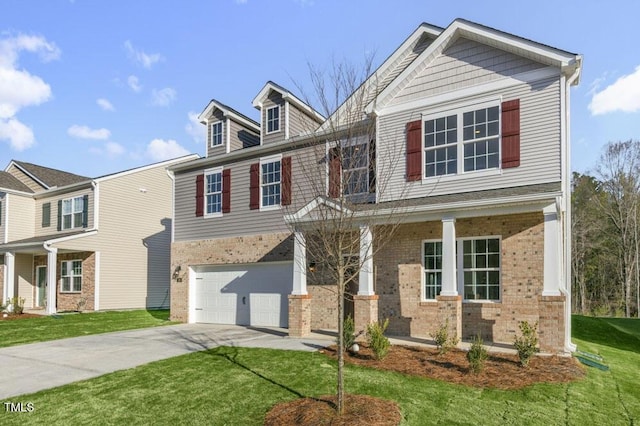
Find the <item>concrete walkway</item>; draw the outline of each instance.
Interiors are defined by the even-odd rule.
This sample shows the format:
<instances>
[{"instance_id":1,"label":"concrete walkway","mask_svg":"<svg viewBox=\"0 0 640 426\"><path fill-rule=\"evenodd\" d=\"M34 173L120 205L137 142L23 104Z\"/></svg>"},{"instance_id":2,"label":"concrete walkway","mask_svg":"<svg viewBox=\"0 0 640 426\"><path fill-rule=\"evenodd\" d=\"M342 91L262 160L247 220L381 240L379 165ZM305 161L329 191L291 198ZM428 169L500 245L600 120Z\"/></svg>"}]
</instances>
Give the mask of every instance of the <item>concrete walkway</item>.
<instances>
[{"instance_id":1,"label":"concrete walkway","mask_svg":"<svg viewBox=\"0 0 640 426\"><path fill-rule=\"evenodd\" d=\"M286 329L270 328L259 328L225 325L203 324L181 324L176 325L94 335L17 346L0 349L0 401L13 397L103 375L107 373L130 368L167 358L220 346L257 347L291 350L314 351L334 343L334 337L330 335L316 334L304 339L289 338Z\"/></svg>"}]
</instances>

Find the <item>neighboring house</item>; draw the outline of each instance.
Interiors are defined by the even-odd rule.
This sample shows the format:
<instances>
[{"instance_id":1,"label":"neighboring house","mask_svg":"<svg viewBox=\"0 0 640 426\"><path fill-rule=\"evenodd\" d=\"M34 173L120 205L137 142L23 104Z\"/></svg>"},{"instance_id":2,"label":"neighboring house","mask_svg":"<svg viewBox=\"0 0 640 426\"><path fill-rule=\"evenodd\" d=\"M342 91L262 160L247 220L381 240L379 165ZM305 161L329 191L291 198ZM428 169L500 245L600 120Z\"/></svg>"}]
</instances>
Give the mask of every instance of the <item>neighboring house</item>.
<instances>
[{"instance_id":1,"label":"neighboring house","mask_svg":"<svg viewBox=\"0 0 640 426\"><path fill-rule=\"evenodd\" d=\"M0 174L0 282L4 304L15 296L25 298L25 308L43 308L50 314L59 311L169 307L169 271L172 218L172 178L166 167L195 159L198 155L191 155L92 179L62 171L14 160Z\"/></svg>"},{"instance_id":2,"label":"neighboring house","mask_svg":"<svg viewBox=\"0 0 640 426\"><path fill-rule=\"evenodd\" d=\"M289 327L290 335L301 336L313 329L337 329L336 300L331 284L315 281L305 273L312 260L305 257L303 224L317 219L316 210L336 208L331 199L342 194L354 195L350 209L365 219L370 211L394 207L403 220L394 237L360 273L352 307L358 330L370 322L389 318L389 333L426 338L447 317L455 333L466 340L480 333L486 341L511 344L521 320L538 321L542 351L560 352L573 350L570 331L570 281L569 91L579 81L582 57L577 55L458 18L445 29L422 23L351 97L367 100L364 104L347 102L326 119L281 86L268 82L252 103L260 112L260 124L213 100L199 117L209 130L207 157L170 167L175 175L175 218L172 248L171 318L187 322L231 323ZM341 117L359 117L375 126L374 137L345 147L344 141L326 140L325 158L316 165L324 177L326 193L309 202L304 189L309 177L305 153L329 127L340 123ZM363 154L364 167L360 174L332 160L331 152L339 146L351 155ZM376 228L360 228L362 245L376 236ZM256 136L257 143L240 143L241 131ZM386 182L375 185L382 169L391 170ZM393 165L384 163L398 154L402 161ZM346 111L352 104L362 106L356 111Z\"/></svg>"}]
</instances>

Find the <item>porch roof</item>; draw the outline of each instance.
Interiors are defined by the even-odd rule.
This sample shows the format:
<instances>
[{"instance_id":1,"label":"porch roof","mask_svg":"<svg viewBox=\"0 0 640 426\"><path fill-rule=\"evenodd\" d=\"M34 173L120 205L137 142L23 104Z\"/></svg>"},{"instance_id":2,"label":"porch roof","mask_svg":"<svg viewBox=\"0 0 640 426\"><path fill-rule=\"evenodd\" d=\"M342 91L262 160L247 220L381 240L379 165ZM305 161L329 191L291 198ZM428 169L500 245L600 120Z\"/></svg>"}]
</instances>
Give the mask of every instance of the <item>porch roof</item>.
<instances>
[{"instance_id":1,"label":"porch roof","mask_svg":"<svg viewBox=\"0 0 640 426\"><path fill-rule=\"evenodd\" d=\"M23 253L28 252L32 253L39 252L44 252L44 243L54 243L60 240L70 239L82 235L92 235L96 232L87 232L82 230L80 231L76 231L39 236L14 241L4 244L0 244L0 253L4 253L14 251Z\"/></svg>"}]
</instances>

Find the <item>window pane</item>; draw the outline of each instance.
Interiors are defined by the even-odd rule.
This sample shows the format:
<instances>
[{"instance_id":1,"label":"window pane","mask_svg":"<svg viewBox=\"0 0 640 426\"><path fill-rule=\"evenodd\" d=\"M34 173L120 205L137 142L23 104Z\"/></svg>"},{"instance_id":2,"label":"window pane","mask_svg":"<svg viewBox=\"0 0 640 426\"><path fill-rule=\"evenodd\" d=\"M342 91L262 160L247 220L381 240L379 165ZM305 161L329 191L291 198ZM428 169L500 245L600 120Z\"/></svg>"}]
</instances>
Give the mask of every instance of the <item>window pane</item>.
<instances>
[{"instance_id":1,"label":"window pane","mask_svg":"<svg viewBox=\"0 0 640 426\"><path fill-rule=\"evenodd\" d=\"M82 287L81 282L82 284L82 278L77 276L73 278L73 291L81 291Z\"/></svg>"},{"instance_id":2,"label":"window pane","mask_svg":"<svg viewBox=\"0 0 640 426\"><path fill-rule=\"evenodd\" d=\"M463 114L463 126L465 126L465 127L473 124L474 123L473 118L473 112L467 112Z\"/></svg>"},{"instance_id":3,"label":"window pane","mask_svg":"<svg viewBox=\"0 0 640 426\"><path fill-rule=\"evenodd\" d=\"M70 291L70 278L68 277L63 277L62 280L62 291L66 291L66 292Z\"/></svg>"},{"instance_id":4,"label":"window pane","mask_svg":"<svg viewBox=\"0 0 640 426\"><path fill-rule=\"evenodd\" d=\"M445 118L444 117L436 119L436 131L441 131L445 130Z\"/></svg>"},{"instance_id":5,"label":"window pane","mask_svg":"<svg viewBox=\"0 0 640 426\"><path fill-rule=\"evenodd\" d=\"M494 239L490 239L487 241L488 247L488 252L493 253L499 253L500 250L499 245L499 239L495 238Z\"/></svg>"},{"instance_id":6,"label":"window pane","mask_svg":"<svg viewBox=\"0 0 640 426\"><path fill-rule=\"evenodd\" d=\"M456 129L457 127L457 116L455 115L451 115L453 116L448 116L446 122L447 120L446 126L447 124L447 129Z\"/></svg>"},{"instance_id":7,"label":"window pane","mask_svg":"<svg viewBox=\"0 0 640 426\"><path fill-rule=\"evenodd\" d=\"M433 133L435 130L435 125L434 120L427 120L429 121L425 121L425 133Z\"/></svg>"},{"instance_id":8,"label":"window pane","mask_svg":"<svg viewBox=\"0 0 640 426\"><path fill-rule=\"evenodd\" d=\"M63 217L63 229L68 229L72 227L72 218L70 214Z\"/></svg>"},{"instance_id":9,"label":"window pane","mask_svg":"<svg viewBox=\"0 0 640 426\"><path fill-rule=\"evenodd\" d=\"M435 136L432 134L428 134L425 138L425 147L431 147L435 145Z\"/></svg>"},{"instance_id":10,"label":"window pane","mask_svg":"<svg viewBox=\"0 0 640 426\"><path fill-rule=\"evenodd\" d=\"M488 108L488 120L491 121L497 121L499 118L499 109L497 106L495 107Z\"/></svg>"},{"instance_id":11,"label":"window pane","mask_svg":"<svg viewBox=\"0 0 640 426\"><path fill-rule=\"evenodd\" d=\"M499 126L498 124L500 123L496 122L490 122L488 125L488 127L487 132L488 136L494 136L498 135Z\"/></svg>"}]
</instances>

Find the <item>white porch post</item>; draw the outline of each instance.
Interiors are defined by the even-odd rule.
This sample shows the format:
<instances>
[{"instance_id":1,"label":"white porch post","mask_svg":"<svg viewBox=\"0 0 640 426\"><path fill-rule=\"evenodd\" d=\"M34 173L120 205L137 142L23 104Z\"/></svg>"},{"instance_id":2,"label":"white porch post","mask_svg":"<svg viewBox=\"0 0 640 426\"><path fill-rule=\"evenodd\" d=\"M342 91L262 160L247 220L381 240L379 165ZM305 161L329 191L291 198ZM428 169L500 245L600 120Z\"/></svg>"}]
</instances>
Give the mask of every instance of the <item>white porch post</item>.
<instances>
[{"instance_id":1,"label":"white porch post","mask_svg":"<svg viewBox=\"0 0 640 426\"><path fill-rule=\"evenodd\" d=\"M47 278L46 285L47 283L46 300L46 314L50 315L57 313L56 307L57 303L56 299L57 295L57 284L56 280L57 272L57 248L45 247L48 251L47 256Z\"/></svg>"},{"instance_id":2,"label":"white porch post","mask_svg":"<svg viewBox=\"0 0 640 426\"><path fill-rule=\"evenodd\" d=\"M296 231L294 234L294 253L293 276L293 290L291 294L296 295L307 295L306 268L307 268L306 253L306 246L305 237L302 232Z\"/></svg>"},{"instance_id":3,"label":"white porch post","mask_svg":"<svg viewBox=\"0 0 640 426\"><path fill-rule=\"evenodd\" d=\"M373 240L370 227L366 226L360 226L360 261L362 265L359 274L359 283L358 296L374 296L374 278L373 273L374 269L373 264Z\"/></svg>"},{"instance_id":4,"label":"white porch post","mask_svg":"<svg viewBox=\"0 0 640 426\"><path fill-rule=\"evenodd\" d=\"M543 296L560 296L561 268L561 251L560 246L561 242L560 227L560 223L555 203L543 208L544 222L544 273Z\"/></svg>"},{"instance_id":5,"label":"white porch post","mask_svg":"<svg viewBox=\"0 0 640 426\"><path fill-rule=\"evenodd\" d=\"M15 296L15 254L12 252L6 252L5 255L5 276L4 281L3 302L5 303Z\"/></svg>"},{"instance_id":6,"label":"white porch post","mask_svg":"<svg viewBox=\"0 0 640 426\"><path fill-rule=\"evenodd\" d=\"M440 294L443 296L458 296L456 274L456 241L455 218L443 218L442 221L443 228L442 233L442 289Z\"/></svg>"}]
</instances>

